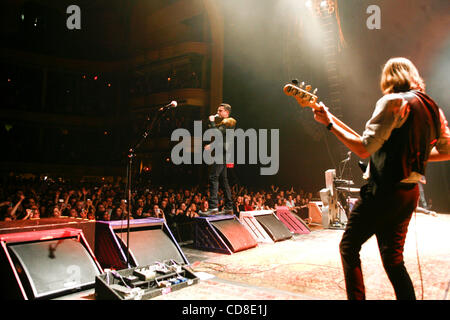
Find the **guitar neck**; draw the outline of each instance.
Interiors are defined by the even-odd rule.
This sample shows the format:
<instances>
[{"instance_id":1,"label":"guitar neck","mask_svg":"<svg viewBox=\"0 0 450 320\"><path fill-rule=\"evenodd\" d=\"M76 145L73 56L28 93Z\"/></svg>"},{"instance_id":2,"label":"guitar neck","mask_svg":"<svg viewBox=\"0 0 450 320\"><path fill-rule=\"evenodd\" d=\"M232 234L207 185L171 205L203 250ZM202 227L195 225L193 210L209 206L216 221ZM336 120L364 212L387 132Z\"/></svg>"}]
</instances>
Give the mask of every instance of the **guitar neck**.
<instances>
[{"instance_id":1,"label":"guitar neck","mask_svg":"<svg viewBox=\"0 0 450 320\"><path fill-rule=\"evenodd\" d=\"M296 100L299 105L303 107L309 107L316 111L320 109L320 104L317 103L318 97L316 94L317 88L313 93L309 92L312 86L307 85L303 90L304 83L302 83L299 88L295 85L289 84L285 85L283 89L284 93L289 96L293 96ZM356 137L356 138L360 138L360 135L353 130L336 117L330 113L333 122L338 126L350 134Z\"/></svg>"}]
</instances>

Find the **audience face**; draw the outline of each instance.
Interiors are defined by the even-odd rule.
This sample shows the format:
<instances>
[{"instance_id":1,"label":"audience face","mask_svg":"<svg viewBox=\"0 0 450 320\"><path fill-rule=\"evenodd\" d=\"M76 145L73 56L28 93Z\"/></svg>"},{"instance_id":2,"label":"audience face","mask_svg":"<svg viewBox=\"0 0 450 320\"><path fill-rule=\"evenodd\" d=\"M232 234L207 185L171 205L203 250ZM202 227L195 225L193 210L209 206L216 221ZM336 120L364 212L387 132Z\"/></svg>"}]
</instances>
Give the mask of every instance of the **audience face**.
<instances>
[{"instance_id":1,"label":"audience face","mask_svg":"<svg viewBox=\"0 0 450 320\"><path fill-rule=\"evenodd\" d=\"M40 213L38 207L35 205L30 208L31 210L31 214L30 218L35 219L39 219L40 217Z\"/></svg>"},{"instance_id":2,"label":"audience face","mask_svg":"<svg viewBox=\"0 0 450 320\"><path fill-rule=\"evenodd\" d=\"M116 219L120 219L122 218L122 214L123 212L122 208L118 207L117 207L114 212L115 212L114 214L114 218Z\"/></svg>"},{"instance_id":3,"label":"audience face","mask_svg":"<svg viewBox=\"0 0 450 320\"><path fill-rule=\"evenodd\" d=\"M136 216L141 217L143 214L143 207L138 207L136 211Z\"/></svg>"},{"instance_id":4,"label":"audience face","mask_svg":"<svg viewBox=\"0 0 450 320\"><path fill-rule=\"evenodd\" d=\"M61 212L58 206L55 206L53 209L52 216L56 218L62 217L61 216Z\"/></svg>"},{"instance_id":5,"label":"audience face","mask_svg":"<svg viewBox=\"0 0 450 320\"><path fill-rule=\"evenodd\" d=\"M75 208L71 208L69 212L69 217L73 218L77 218L78 217L78 213L76 209Z\"/></svg>"},{"instance_id":6,"label":"audience face","mask_svg":"<svg viewBox=\"0 0 450 320\"><path fill-rule=\"evenodd\" d=\"M208 201L204 200L206 201L202 201L201 211L205 212L206 211L209 209L209 205Z\"/></svg>"},{"instance_id":7,"label":"audience face","mask_svg":"<svg viewBox=\"0 0 450 320\"><path fill-rule=\"evenodd\" d=\"M87 211L86 209L82 209L80 213L80 218L85 219L87 218Z\"/></svg>"},{"instance_id":8,"label":"audience face","mask_svg":"<svg viewBox=\"0 0 450 320\"><path fill-rule=\"evenodd\" d=\"M106 221L110 221L110 213L107 211L105 211L102 217L102 220Z\"/></svg>"}]
</instances>

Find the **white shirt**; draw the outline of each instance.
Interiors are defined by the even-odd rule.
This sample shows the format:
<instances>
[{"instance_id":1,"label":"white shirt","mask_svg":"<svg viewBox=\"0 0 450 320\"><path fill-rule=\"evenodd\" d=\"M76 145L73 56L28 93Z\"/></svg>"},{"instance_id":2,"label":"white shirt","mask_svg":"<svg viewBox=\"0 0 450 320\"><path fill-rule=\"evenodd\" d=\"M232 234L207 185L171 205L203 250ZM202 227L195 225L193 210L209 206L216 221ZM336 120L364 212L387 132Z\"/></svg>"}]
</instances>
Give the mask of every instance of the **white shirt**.
<instances>
[{"instance_id":1,"label":"white shirt","mask_svg":"<svg viewBox=\"0 0 450 320\"><path fill-rule=\"evenodd\" d=\"M378 100L371 118L366 124L365 129L362 135L361 140L367 151L372 154L382 147L385 141L388 140L393 130L402 126L405 122L409 114L409 105L402 95L396 93L384 95ZM441 127L440 128L440 135L435 148L442 154L450 154L450 130L448 127L448 122L442 110L439 109ZM416 172L412 172L410 176L402 181L408 183L426 182L424 177L420 174ZM370 167L370 162L363 176L366 180L369 177Z\"/></svg>"}]
</instances>

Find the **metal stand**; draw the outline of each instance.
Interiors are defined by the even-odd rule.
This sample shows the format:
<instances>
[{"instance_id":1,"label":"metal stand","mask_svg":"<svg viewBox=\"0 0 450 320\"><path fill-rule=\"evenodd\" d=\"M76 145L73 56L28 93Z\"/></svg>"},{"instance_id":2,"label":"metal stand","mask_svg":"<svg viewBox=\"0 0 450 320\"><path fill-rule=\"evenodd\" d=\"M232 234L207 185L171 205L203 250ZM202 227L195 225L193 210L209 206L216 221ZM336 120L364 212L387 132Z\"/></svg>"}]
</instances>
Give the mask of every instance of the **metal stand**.
<instances>
[{"instance_id":1,"label":"metal stand","mask_svg":"<svg viewBox=\"0 0 450 320\"><path fill-rule=\"evenodd\" d=\"M138 140L133 146L128 149L128 153L127 158L128 156L127 175L127 200L128 204L127 227L127 239L126 243L127 251L127 264L129 268L131 267L130 262L129 237L130 233L130 217L132 208L131 203L132 186L131 188L132 180L132 169L133 159L136 155L135 152L140 146L148 136L150 132L153 128L156 121L157 120L161 119L163 114L170 108L167 106L158 110L162 112L156 112L151 123L150 124Z\"/></svg>"},{"instance_id":2,"label":"metal stand","mask_svg":"<svg viewBox=\"0 0 450 320\"><path fill-rule=\"evenodd\" d=\"M337 213L338 211L337 216L334 221L333 221L329 227L329 229L333 229L344 230L346 226L347 219L343 219L342 214L342 212L346 213L345 212L344 208L343 208L341 203L338 200L337 205L338 203Z\"/></svg>"}]
</instances>

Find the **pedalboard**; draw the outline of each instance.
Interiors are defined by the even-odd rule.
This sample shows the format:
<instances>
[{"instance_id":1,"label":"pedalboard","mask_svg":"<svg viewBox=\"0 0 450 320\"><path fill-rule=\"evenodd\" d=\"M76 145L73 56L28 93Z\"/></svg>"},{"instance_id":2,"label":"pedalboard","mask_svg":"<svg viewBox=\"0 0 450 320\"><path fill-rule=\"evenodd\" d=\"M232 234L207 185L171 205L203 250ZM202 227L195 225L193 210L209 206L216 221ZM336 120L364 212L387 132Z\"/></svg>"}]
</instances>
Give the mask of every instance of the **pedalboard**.
<instances>
[{"instance_id":1,"label":"pedalboard","mask_svg":"<svg viewBox=\"0 0 450 320\"><path fill-rule=\"evenodd\" d=\"M151 265L137 267L118 271L106 269L104 273L96 277L95 286L97 299L102 300L144 300L153 298L160 295L167 294L173 291L198 283L200 279L183 265L178 264L173 260L168 261L156 262Z\"/></svg>"}]
</instances>

